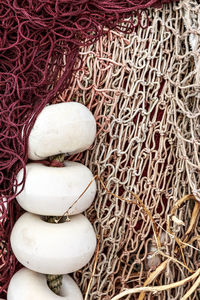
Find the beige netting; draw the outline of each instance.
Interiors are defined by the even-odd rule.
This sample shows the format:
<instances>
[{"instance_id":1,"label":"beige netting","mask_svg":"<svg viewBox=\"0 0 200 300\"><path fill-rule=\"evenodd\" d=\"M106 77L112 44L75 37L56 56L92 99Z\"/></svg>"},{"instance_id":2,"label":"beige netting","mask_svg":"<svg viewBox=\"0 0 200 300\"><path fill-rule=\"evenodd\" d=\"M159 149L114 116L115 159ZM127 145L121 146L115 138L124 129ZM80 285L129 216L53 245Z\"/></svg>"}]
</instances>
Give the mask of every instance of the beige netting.
<instances>
[{"instance_id":1,"label":"beige netting","mask_svg":"<svg viewBox=\"0 0 200 300\"><path fill-rule=\"evenodd\" d=\"M96 265L93 271L95 259L81 271L74 275L87 299L93 300L100 299L109 300L126 289L136 287L164 285L177 282L190 276L200 267L200 243L199 204L191 197L186 197L187 201L173 212L175 217L170 219L170 229L181 241L190 242L192 246L183 247L184 260L179 246L174 237L165 232L167 228L167 217L177 201L188 194L193 194L200 202L200 159L199 155L200 145L200 91L199 87L200 73L200 19L200 6L194 1L186 1L166 5L161 9L149 9L141 16L141 24L146 25L148 15L150 24L146 29L138 28L135 33L126 36L113 30L103 37L96 44L82 50L81 55L83 62L82 69L75 75L71 89L63 95L62 100L74 100L86 104L95 114L98 126L98 134L93 148L85 154L76 157L91 168L102 180L110 192L136 202L131 191L138 195L145 206L150 212L159 231L163 255L152 256L157 250L152 221L142 207L119 199L108 193L98 180L98 194L94 204L87 212L87 216L92 222L99 237ZM144 295L135 294L127 295L122 299L156 299L181 299L195 282L197 278L171 290L171 288L155 294L148 292ZM200 291L197 281L195 290L188 299L200 299ZM154 278L145 283L151 272L159 266L164 261Z\"/></svg>"}]
</instances>

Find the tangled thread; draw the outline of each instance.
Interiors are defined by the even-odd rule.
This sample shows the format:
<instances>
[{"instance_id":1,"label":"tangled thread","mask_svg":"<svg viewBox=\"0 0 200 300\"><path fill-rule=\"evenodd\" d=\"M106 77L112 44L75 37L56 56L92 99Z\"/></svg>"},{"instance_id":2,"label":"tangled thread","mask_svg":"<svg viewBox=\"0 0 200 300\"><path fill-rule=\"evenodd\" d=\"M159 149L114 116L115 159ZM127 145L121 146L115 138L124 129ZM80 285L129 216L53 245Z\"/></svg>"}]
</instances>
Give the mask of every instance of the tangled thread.
<instances>
[{"instance_id":1,"label":"tangled thread","mask_svg":"<svg viewBox=\"0 0 200 300\"><path fill-rule=\"evenodd\" d=\"M26 0L18 1L2 0L0 4L0 124L1 128L0 137L0 224L0 234L1 264L0 293L4 291L16 268L16 262L11 253L9 239L14 220L20 215L20 208L12 201L16 196L16 186L20 185L23 190L26 173L25 166L27 159L27 149L28 137L36 118L46 104L50 103L69 86L72 74L77 68L81 68L81 61L78 56L80 46L92 44L103 34L105 27L109 29L115 28L127 33L132 32L134 28L140 26L140 14L138 10L151 6L158 6L164 3L170 2L170 0L138 0L134 1L128 0L107 0L103 1L95 0L65 0L61 1L55 0ZM22 182L17 183L16 175L21 168L24 168L24 175ZM133 10L138 16L138 23L135 25L130 15ZM128 15L130 20L126 21L126 25L118 26L119 22L123 22Z\"/></svg>"}]
</instances>

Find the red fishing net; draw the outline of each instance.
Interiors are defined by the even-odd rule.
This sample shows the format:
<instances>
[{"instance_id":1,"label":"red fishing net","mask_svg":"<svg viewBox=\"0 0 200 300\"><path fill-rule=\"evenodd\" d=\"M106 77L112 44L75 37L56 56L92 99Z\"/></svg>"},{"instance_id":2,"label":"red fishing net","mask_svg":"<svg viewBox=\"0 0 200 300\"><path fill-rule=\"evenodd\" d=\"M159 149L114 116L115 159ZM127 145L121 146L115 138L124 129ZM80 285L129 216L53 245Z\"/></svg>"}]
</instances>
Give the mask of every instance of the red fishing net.
<instances>
[{"instance_id":1,"label":"red fishing net","mask_svg":"<svg viewBox=\"0 0 200 300\"><path fill-rule=\"evenodd\" d=\"M16 185L16 175L20 168L24 168L27 161L27 139L37 116L47 103L51 103L57 99L69 85L73 72L76 72L76 68L81 69L84 63L82 56L78 56L80 46L90 45L97 41L108 29L114 29L123 34L147 28L149 16L146 12L144 25L142 14L138 9L142 9L152 6L160 6L164 3L170 2L170 0L142 0L133 1L127 0L107 0L103 1L95 0L52 1L28 0L18 1L2 0L0 4L0 124L1 128L0 137L0 180L1 210L0 233L1 241L0 245L1 253L0 259L1 263L0 290L4 295L9 281L16 268L16 262L11 252L9 238L13 224L20 214L20 209L14 201L16 195L14 189ZM97 123L101 119L96 111Z\"/></svg>"}]
</instances>

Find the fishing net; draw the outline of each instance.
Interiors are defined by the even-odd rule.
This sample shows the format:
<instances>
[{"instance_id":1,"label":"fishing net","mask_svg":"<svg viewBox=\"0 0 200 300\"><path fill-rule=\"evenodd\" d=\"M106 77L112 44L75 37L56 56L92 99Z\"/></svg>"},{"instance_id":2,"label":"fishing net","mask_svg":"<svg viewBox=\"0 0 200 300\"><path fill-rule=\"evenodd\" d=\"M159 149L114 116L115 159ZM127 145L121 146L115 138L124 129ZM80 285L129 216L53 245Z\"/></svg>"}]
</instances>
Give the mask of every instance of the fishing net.
<instances>
[{"instance_id":1,"label":"fishing net","mask_svg":"<svg viewBox=\"0 0 200 300\"><path fill-rule=\"evenodd\" d=\"M83 61L82 69L75 74L70 88L61 96L59 101L78 101L88 106L97 118L98 132L94 146L88 151L73 158L89 166L93 173L99 175L97 197L92 207L86 213L93 224L99 239L99 248L93 261L82 270L73 275L88 300L100 299L109 300L128 288L143 287L149 277L148 286L158 286L172 284L191 276L200 266L199 238L200 230L199 216L200 186L200 161L199 152L200 148L199 55L199 27L200 5L191 1L180 1L182 2L165 5L162 9L149 9L141 13L140 25L134 33L127 35L111 30L95 44L81 49L80 55ZM194 284L194 279L184 284L155 294L148 292L144 295L134 294L126 295L124 299L181 299ZM153 223L157 226L158 232L161 242L161 250L163 254L158 254L155 234L153 230ZM152 216L153 221L142 206L137 204L132 192L139 196L143 204ZM200 290L198 286L188 299L200 299ZM179 241L183 241L191 245L181 245ZM157 272L155 276L151 277L153 271ZM157 268L162 262L161 271ZM139 22L136 16L134 22ZM177 202L184 197L183 201ZM119 199L116 195L124 199Z\"/></svg>"},{"instance_id":2,"label":"fishing net","mask_svg":"<svg viewBox=\"0 0 200 300\"><path fill-rule=\"evenodd\" d=\"M132 16L133 11L151 6L159 6L172 0L107 0L103 1L95 0L66 0L60 1L50 0L46 1L40 0L0 0L0 124L1 128L0 133L0 260L0 296L4 296L10 279L19 266L11 250L9 238L14 223L22 212L14 200L16 196L16 181L16 175L21 168L25 168L27 161L27 153L28 137L38 115L48 102L49 104L68 87L73 73L76 69L75 65L78 60L79 46L93 44L104 32L105 27L110 29L117 28L122 32L132 32L135 28L131 19L123 26L119 24L128 16ZM21 189L25 182L26 173L24 172ZM138 19L141 13L137 12Z\"/></svg>"},{"instance_id":3,"label":"fishing net","mask_svg":"<svg viewBox=\"0 0 200 300\"><path fill-rule=\"evenodd\" d=\"M200 138L199 43L200 5L194 1L186 0L135 13L131 20L131 25L136 29L131 34L125 34L119 30L109 30L94 44L81 48L78 62L80 69L75 73L70 87L55 101L77 101L86 105L94 114L97 121L98 131L95 142L90 150L69 158L84 163L97 175L98 193L94 203L86 213L94 227L98 238L98 245L95 257L86 267L73 275L87 300L110 300L125 290L147 286L154 287L177 283L182 280L194 276L186 282L155 293L149 292L142 294L133 292L119 299L182 299L189 290L189 299L200 299L200 290L198 286L200 262L200 226L199 222L200 196L199 162ZM15 266L15 259L5 255L11 250L7 249L2 262L10 259L11 275ZM8 226L8 220L3 220L0 225L6 227L9 234L12 223ZM15 203L12 207L17 218L19 210ZM2 213L7 209L2 205Z\"/></svg>"}]
</instances>

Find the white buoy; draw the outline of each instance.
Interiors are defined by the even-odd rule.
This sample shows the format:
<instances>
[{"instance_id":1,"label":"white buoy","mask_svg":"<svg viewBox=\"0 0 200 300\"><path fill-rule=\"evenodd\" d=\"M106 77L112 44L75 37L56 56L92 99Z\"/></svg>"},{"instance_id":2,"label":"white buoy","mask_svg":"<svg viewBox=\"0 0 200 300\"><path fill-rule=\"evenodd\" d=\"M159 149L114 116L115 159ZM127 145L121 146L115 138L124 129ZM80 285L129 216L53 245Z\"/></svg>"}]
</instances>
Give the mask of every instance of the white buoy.
<instances>
[{"instance_id":1,"label":"white buoy","mask_svg":"<svg viewBox=\"0 0 200 300\"><path fill-rule=\"evenodd\" d=\"M90 170L85 166L76 162L65 162L65 167L55 168L57 167L50 167L37 163L31 163L26 165L26 180L24 189L17 197L18 202L22 208L29 212L41 215L58 216L62 216L67 210L69 215L79 214L87 209L91 204L94 199L96 192L96 184L94 180L78 201L76 201L92 180L93 176ZM23 175L23 169L17 174L17 181L21 182ZM18 191L22 188L19 185Z\"/></svg>"},{"instance_id":2,"label":"white buoy","mask_svg":"<svg viewBox=\"0 0 200 300\"><path fill-rule=\"evenodd\" d=\"M7 300L83 300L81 292L79 288L73 279L68 275L64 275L62 281L62 285L61 289L60 296L51 291L47 284L46 276L42 274L37 273L25 268L24 268L19 271L15 273L10 282L8 289Z\"/></svg>"},{"instance_id":3,"label":"white buoy","mask_svg":"<svg viewBox=\"0 0 200 300\"><path fill-rule=\"evenodd\" d=\"M96 244L96 236L93 228L90 222L85 216L81 215L72 216L70 221L68 222L56 224L48 223L41 219L39 216L28 213L24 213L17 221L14 226L11 235L11 244L14 254L21 264L30 269L37 272L47 274L67 274L79 270L89 262L95 252Z\"/></svg>"},{"instance_id":4,"label":"white buoy","mask_svg":"<svg viewBox=\"0 0 200 300\"><path fill-rule=\"evenodd\" d=\"M91 112L82 104L74 102L69 102L65 103L62 103L46 106L38 116L32 129L29 138L28 148L29 146L28 155L31 160L40 160L56 154L65 153L73 154L81 152L89 148L95 139L96 133L96 122Z\"/></svg>"}]
</instances>

